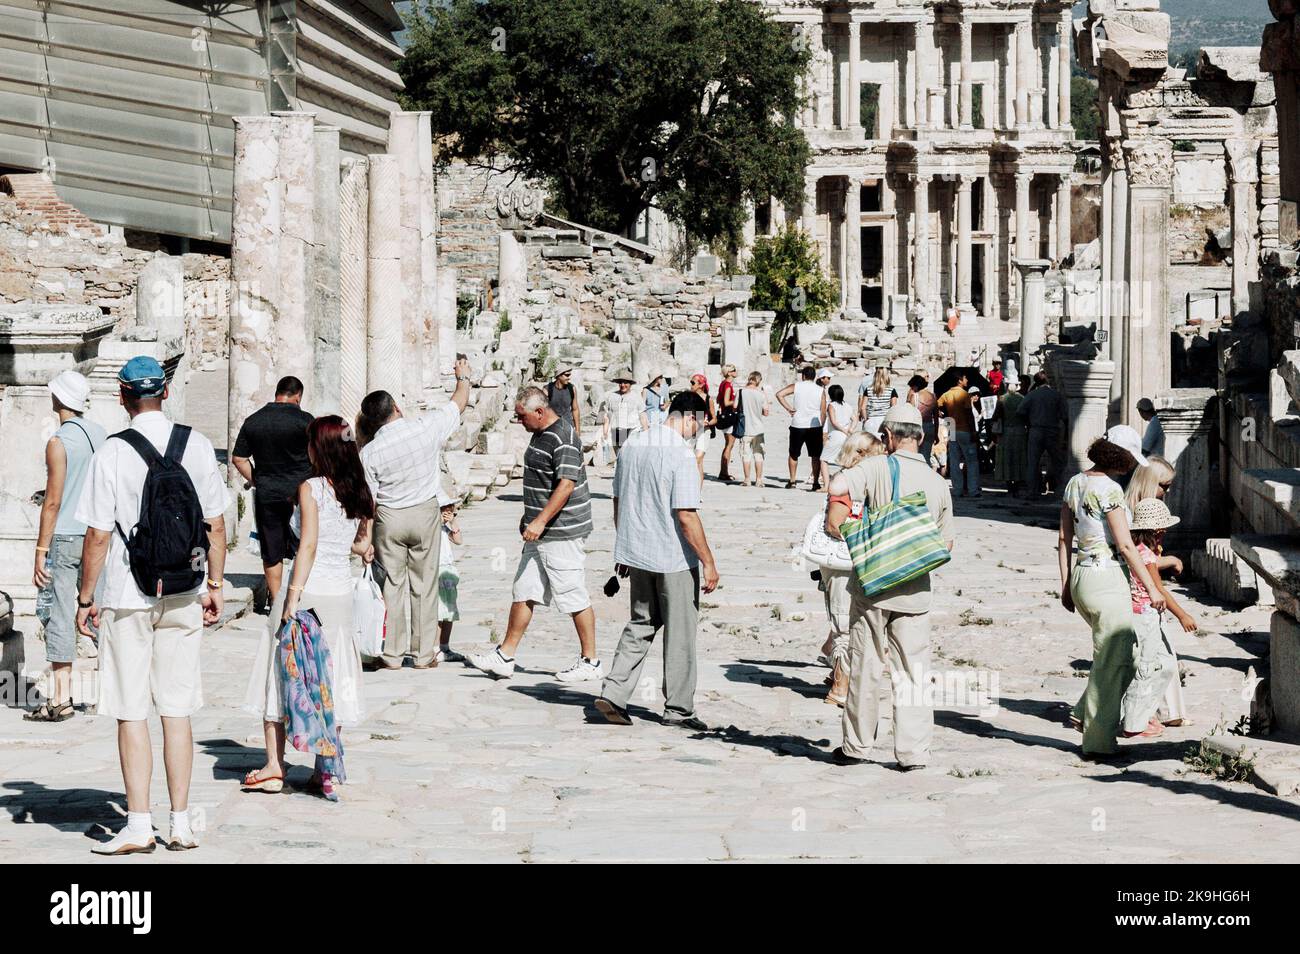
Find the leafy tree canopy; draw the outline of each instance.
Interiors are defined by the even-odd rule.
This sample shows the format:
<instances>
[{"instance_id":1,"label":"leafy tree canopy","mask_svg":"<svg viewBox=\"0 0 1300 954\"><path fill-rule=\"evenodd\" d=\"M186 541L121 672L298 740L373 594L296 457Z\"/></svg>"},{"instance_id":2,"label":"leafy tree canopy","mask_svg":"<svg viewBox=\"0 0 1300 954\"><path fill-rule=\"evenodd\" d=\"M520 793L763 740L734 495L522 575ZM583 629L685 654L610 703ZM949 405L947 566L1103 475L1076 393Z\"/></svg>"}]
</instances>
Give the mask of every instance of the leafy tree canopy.
<instances>
[{"instance_id":1,"label":"leafy tree canopy","mask_svg":"<svg viewBox=\"0 0 1300 954\"><path fill-rule=\"evenodd\" d=\"M839 295L838 285L824 274L814 240L806 233L791 225L774 235L758 237L754 243L746 271L754 276L755 282L751 294L750 305L753 309L775 311L771 342L772 350L779 349L793 326L801 323L827 321L838 304Z\"/></svg>"},{"instance_id":2,"label":"leafy tree canopy","mask_svg":"<svg viewBox=\"0 0 1300 954\"><path fill-rule=\"evenodd\" d=\"M441 159L494 159L526 177L548 182L569 218L603 229L622 233L651 202L704 242L721 239L734 247L743 224L745 199L799 202L810 148L791 120L802 103L798 87L809 53L750 0L427 0L409 14L410 42L399 69L406 86L405 106L430 111Z\"/></svg>"}]
</instances>

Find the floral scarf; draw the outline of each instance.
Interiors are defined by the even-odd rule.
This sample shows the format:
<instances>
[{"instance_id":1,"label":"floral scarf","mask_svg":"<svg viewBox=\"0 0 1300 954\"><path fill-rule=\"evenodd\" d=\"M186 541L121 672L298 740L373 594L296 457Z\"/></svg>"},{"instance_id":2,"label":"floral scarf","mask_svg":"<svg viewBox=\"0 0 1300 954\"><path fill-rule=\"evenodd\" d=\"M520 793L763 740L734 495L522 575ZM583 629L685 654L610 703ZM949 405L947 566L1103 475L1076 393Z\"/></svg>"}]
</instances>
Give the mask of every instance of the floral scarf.
<instances>
[{"instance_id":1,"label":"floral scarf","mask_svg":"<svg viewBox=\"0 0 1300 954\"><path fill-rule=\"evenodd\" d=\"M315 753L320 770L341 782L345 780L341 739L335 722L331 690L332 662L321 625L314 611L304 610L297 613L279 629L276 660L279 666L284 696L282 708L287 740L298 751Z\"/></svg>"}]
</instances>

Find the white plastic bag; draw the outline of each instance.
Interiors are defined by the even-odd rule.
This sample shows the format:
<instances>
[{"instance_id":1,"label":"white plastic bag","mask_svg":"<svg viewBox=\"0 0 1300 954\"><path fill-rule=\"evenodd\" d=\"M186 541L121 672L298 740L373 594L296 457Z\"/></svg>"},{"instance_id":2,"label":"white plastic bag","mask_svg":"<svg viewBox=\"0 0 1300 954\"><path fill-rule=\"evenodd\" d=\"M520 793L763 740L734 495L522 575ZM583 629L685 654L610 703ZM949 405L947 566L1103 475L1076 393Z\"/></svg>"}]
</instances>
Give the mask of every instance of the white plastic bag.
<instances>
[{"instance_id":1,"label":"white plastic bag","mask_svg":"<svg viewBox=\"0 0 1300 954\"><path fill-rule=\"evenodd\" d=\"M381 589L375 580L372 565L367 564L361 575L354 580L353 605L354 636L360 655L366 658L373 658L382 654L386 632L386 608Z\"/></svg>"}]
</instances>

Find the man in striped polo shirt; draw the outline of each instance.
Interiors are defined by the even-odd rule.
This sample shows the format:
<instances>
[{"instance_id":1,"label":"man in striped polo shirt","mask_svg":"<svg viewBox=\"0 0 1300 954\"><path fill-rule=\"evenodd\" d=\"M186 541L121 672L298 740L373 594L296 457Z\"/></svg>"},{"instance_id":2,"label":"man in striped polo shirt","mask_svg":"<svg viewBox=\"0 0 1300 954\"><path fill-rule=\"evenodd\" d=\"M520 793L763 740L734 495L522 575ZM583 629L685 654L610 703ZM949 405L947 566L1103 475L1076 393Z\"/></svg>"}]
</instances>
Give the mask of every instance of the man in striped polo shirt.
<instances>
[{"instance_id":1,"label":"man in striped polo shirt","mask_svg":"<svg viewBox=\"0 0 1300 954\"><path fill-rule=\"evenodd\" d=\"M515 669L515 652L530 622L537 602L549 605L572 616L579 639L581 655L576 664L555 674L560 681L571 682L600 679L605 675L595 651L595 618L585 581L585 540L592 530L591 504L581 446L573 425L556 414L541 388L529 387L519 393L514 416L533 436L525 454L523 482L524 512L520 525L523 547L514 582L511 607L505 639L492 653L467 657L472 666L497 678L509 678Z\"/></svg>"}]
</instances>

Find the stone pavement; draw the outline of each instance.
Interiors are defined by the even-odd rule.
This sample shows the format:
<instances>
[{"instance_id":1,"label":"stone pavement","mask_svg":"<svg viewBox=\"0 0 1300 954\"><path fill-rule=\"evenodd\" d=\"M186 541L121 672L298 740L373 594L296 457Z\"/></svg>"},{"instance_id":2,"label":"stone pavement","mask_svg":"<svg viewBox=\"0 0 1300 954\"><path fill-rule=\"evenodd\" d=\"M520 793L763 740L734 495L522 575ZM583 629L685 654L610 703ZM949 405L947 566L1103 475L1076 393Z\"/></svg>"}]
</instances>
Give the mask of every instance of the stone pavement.
<instances>
[{"instance_id":1,"label":"stone pavement","mask_svg":"<svg viewBox=\"0 0 1300 954\"><path fill-rule=\"evenodd\" d=\"M1128 758L1113 766L1085 763L1062 716L1083 688L1090 645L1087 628L1057 603L1054 514L1050 507L1020 508L994 494L958 505L956 558L939 573L935 664L946 673L982 672L997 680L997 710L939 708L932 765L926 772L897 773L886 740L878 764L838 768L828 756L840 737L840 710L822 703L824 670L813 662L826 629L820 594L790 553L818 499L804 490L726 486L708 481L703 518L719 560L723 586L703 600L698 713L717 729L699 733L662 726L658 654L653 655L631 728L592 721L589 704L599 685L563 686L551 676L576 656L569 620L539 608L514 680L499 683L460 665L366 674L367 721L345 735L349 781L337 806L304 794L242 794L237 780L262 762L260 723L239 708L262 617L245 615L208 634L205 644L206 707L194 720L198 745L192 798L202 850L115 861L134 864L193 864L202 862L696 860L852 859L902 861L1291 861L1300 845L1300 806L1239 783L1222 783L1186 769L1181 757L1218 723L1234 724L1246 707L1241 694L1247 667L1267 642L1263 611L1229 612L1191 600L1204 634L1180 641L1194 723L1150 743L1123 743ZM120 825L124 808L112 723L83 715L59 726L33 726L8 707L0 710L0 810L0 860L88 862L91 840ZM518 543L518 483L463 512L462 617L452 643L462 650L484 648L503 631ZM593 477L598 530L589 542L588 581L597 604L599 652L608 661L627 613L626 591L611 600L599 592L612 567L609 480ZM159 747L153 794L154 819L164 827L167 807ZM311 761L295 752L293 778L305 779ZM257 560L237 553L233 570L251 570ZM28 659L39 658L40 644L28 639Z\"/></svg>"}]
</instances>

